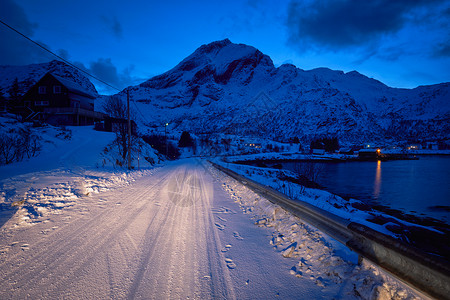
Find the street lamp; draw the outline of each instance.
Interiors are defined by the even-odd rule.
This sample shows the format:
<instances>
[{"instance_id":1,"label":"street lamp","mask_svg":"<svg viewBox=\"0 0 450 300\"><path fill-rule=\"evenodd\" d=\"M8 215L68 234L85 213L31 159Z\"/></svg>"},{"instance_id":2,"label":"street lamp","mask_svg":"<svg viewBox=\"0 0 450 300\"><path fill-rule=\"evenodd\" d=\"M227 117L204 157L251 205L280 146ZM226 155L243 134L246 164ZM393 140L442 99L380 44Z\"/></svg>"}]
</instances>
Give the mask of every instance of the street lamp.
<instances>
[{"instance_id":1,"label":"street lamp","mask_svg":"<svg viewBox=\"0 0 450 300\"><path fill-rule=\"evenodd\" d=\"M166 157L168 157L168 146L167 131L167 127L169 124L170 123L165 123L165 132L166 148Z\"/></svg>"}]
</instances>

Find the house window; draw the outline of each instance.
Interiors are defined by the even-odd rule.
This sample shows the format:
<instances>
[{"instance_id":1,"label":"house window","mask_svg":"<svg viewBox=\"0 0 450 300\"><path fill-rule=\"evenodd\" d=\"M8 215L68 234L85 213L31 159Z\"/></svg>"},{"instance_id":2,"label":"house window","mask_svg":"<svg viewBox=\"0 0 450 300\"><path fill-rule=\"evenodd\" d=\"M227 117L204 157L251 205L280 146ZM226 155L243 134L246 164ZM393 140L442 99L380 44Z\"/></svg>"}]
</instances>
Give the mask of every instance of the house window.
<instances>
[{"instance_id":1,"label":"house window","mask_svg":"<svg viewBox=\"0 0 450 300\"><path fill-rule=\"evenodd\" d=\"M39 86L39 94L46 94L46 86Z\"/></svg>"},{"instance_id":2,"label":"house window","mask_svg":"<svg viewBox=\"0 0 450 300\"><path fill-rule=\"evenodd\" d=\"M35 101L35 106L47 106L49 105L49 101Z\"/></svg>"},{"instance_id":3,"label":"house window","mask_svg":"<svg viewBox=\"0 0 450 300\"><path fill-rule=\"evenodd\" d=\"M60 94L61 92L61 86L57 85L53 86L53 93L56 94Z\"/></svg>"},{"instance_id":4,"label":"house window","mask_svg":"<svg viewBox=\"0 0 450 300\"><path fill-rule=\"evenodd\" d=\"M80 103L78 102L72 102L72 107L77 108L79 108L80 107Z\"/></svg>"}]
</instances>

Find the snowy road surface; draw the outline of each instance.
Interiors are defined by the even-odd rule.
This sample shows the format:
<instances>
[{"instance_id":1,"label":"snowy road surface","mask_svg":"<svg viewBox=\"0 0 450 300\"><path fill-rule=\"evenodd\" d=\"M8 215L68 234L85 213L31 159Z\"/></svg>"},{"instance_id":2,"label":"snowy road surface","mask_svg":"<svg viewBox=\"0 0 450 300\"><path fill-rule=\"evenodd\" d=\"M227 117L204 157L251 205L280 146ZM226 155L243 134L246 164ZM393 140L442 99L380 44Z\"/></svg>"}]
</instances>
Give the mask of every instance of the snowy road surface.
<instances>
[{"instance_id":1,"label":"snowy road surface","mask_svg":"<svg viewBox=\"0 0 450 300\"><path fill-rule=\"evenodd\" d=\"M255 222L252 213L259 198L241 186L239 192L232 182L197 160L182 160L159 169L149 176L143 176L130 185L79 199L76 204L33 225L0 232L0 299L57 299L129 299L269 299L273 298L304 299L357 298L365 295L396 295L400 299L410 298L407 291L393 289L381 280L377 270L361 267L337 257L322 235L303 226L291 217L267 204L274 221L277 214L284 218L280 224L303 238L302 244L289 247L290 242L280 233L269 226L269 219ZM254 204L247 206L241 201L246 194Z\"/></svg>"}]
</instances>

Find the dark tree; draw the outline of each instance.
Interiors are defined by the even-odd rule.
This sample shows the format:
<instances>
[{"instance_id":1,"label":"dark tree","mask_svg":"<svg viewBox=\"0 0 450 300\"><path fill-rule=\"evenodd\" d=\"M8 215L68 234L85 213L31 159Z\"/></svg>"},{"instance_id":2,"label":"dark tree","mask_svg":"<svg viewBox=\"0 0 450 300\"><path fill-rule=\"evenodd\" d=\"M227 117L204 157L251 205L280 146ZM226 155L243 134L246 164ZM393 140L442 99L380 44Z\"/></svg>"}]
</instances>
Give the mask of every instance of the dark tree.
<instances>
[{"instance_id":1,"label":"dark tree","mask_svg":"<svg viewBox=\"0 0 450 300\"><path fill-rule=\"evenodd\" d=\"M299 138L297 136L290 139L291 144L292 143L299 144L300 142Z\"/></svg>"},{"instance_id":2,"label":"dark tree","mask_svg":"<svg viewBox=\"0 0 450 300\"><path fill-rule=\"evenodd\" d=\"M225 149L225 151L229 151L229 150L231 146L231 139L222 139L221 143L224 145Z\"/></svg>"},{"instance_id":3,"label":"dark tree","mask_svg":"<svg viewBox=\"0 0 450 300\"><path fill-rule=\"evenodd\" d=\"M102 104L102 108L105 113L114 118L125 119L127 118L127 107L125 103L121 100L119 96L115 95L110 97Z\"/></svg>"},{"instance_id":4,"label":"dark tree","mask_svg":"<svg viewBox=\"0 0 450 300\"><path fill-rule=\"evenodd\" d=\"M192 147L194 143L194 141L190 135L187 131L183 131L178 144L179 147Z\"/></svg>"},{"instance_id":5,"label":"dark tree","mask_svg":"<svg viewBox=\"0 0 450 300\"><path fill-rule=\"evenodd\" d=\"M0 90L0 111L7 111L7 100L4 96L2 92Z\"/></svg>"},{"instance_id":6,"label":"dark tree","mask_svg":"<svg viewBox=\"0 0 450 300\"><path fill-rule=\"evenodd\" d=\"M310 149L323 149L327 152L334 152L334 151L339 149L339 142L337 137L329 138L331 137L327 137L323 138L320 138L312 140L310 145Z\"/></svg>"},{"instance_id":7,"label":"dark tree","mask_svg":"<svg viewBox=\"0 0 450 300\"><path fill-rule=\"evenodd\" d=\"M143 140L153 148L156 149L159 153L164 154L166 153L166 142L168 143L167 146L168 153L167 154L167 158L173 160L179 158L180 154L178 147L176 147L173 143L169 142L168 142L167 138L163 135L158 135L155 134L151 135L146 135L142 137Z\"/></svg>"},{"instance_id":8,"label":"dark tree","mask_svg":"<svg viewBox=\"0 0 450 300\"><path fill-rule=\"evenodd\" d=\"M16 107L20 106L20 100L21 100L19 83L17 77L16 77L13 83L13 84L8 91L10 96L9 95L9 99L7 102L7 110L10 112L14 112Z\"/></svg>"}]
</instances>

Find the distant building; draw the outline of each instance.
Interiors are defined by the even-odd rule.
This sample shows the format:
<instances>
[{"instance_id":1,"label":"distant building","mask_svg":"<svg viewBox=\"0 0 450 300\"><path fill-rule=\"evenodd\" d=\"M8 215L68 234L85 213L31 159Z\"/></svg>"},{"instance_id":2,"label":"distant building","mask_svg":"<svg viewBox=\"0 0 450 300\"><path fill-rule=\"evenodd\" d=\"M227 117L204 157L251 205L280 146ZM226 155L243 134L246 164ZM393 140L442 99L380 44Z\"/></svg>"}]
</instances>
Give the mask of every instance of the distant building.
<instances>
[{"instance_id":1,"label":"distant building","mask_svg":"<svg viewBox=\"0 0 450 300\"><path fill-rule=\"evenodd\" d=\"M382 156L380 148L367 148L359 150L358 154L358 158L362 160L377 160L382 158L384 156Z\"/></svg>"},{"instance_id":2,"label":"distant building","mask_svg":"<svg viewBox=\"0 0 450 300\"><path fill-rule=\"evenodd\" d=\"M417 143L418 144L411 144L406 148L409 150L422 150L422 145Z\"/></svg>"},{"instance_id":3,"label":"distant building","mask_svg":"<svg viewBox=\"0 0 450 300\"><path fill-rule=\"evenodd\" d=\"M439 150L439 144L436 142L427 142L426 145L426 149L433 150Z\"/></svg>"},{"instance_id":4,"label":"distant building","mask_svg":"<svg viewBox=\"0 0 450 300\"><path fill-rule=\"evenodd\" d=\"M260 143L247 143L244 145L251 148L260 149L262 148L262 144Z\"/></svg>"},{"instance_id":5,"label":"distant building","mask_svg":"<svg viewBox=\"0 0 450 300\"><path fill-rule=\"evenodd\" d=\"M50 73L46 74L34 85L30 89L24 96L22 100L22 107L20 107L20 113L24 120L32 121L36 120L55 125L92 125L97 121L104 119L104 114L99 112L94 112L94 96L77 83Z\"/></svg>"},{"instance_id":6,"label":"distant building","mask_svg":"<svg viewBox=\"0 0 450 300\"><path fill-rule=\"evenodd\" d=\"M325 149L312 149L312 154L319 155L324 155L325 153Z\"/></svg>"},{"instance_id":7,"label":"distant building","mask_svg":"<svg viewBox=\"0 0 450 300\"><path fill-rule=\"evenodd\" d=\"M354 152L352 148L340 148L338 152L339 154L352 155L354 154Z\"/></svg>"}]
</instances>

